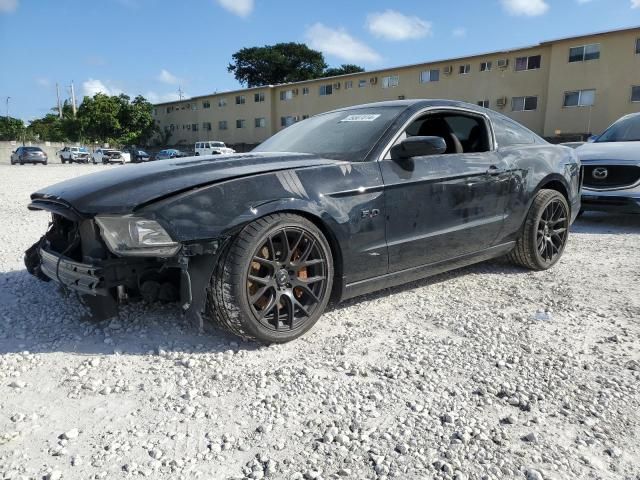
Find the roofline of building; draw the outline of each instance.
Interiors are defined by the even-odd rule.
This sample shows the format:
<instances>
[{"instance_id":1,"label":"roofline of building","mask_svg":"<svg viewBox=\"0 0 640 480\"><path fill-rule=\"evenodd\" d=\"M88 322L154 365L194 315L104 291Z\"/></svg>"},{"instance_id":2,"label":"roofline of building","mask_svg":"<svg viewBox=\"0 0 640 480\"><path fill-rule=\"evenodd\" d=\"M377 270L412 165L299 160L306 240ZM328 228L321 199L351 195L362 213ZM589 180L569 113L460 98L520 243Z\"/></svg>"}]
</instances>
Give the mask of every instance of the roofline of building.
<instances>
[{"instance_id":1,"label":"roofline of building","mask_svg":"<svg viewBox=\"0 0 640 480\"><path fill-rule=\"evenodd\" d=\"M634 26L604 31L600 31L543 41L538 43L504 50L486 52L456 57L416 63L390 67L329 77L319 77L313 79L274 85L267 85L212 93L191 97L181 100L177 100L153 104L155 106L163 106L211 97L217 95L227 95L263 89L270 89L287 86L301 85L324 80L346 79L358 76L379 74L393 70L419 67L448 62L455 62L467 59L471 59L493 55L508 54L519 51L543 47L559 42L579 39L589 37L599 36L636 30L640 29L640 26Z\"/></svg>"}]
</instances>

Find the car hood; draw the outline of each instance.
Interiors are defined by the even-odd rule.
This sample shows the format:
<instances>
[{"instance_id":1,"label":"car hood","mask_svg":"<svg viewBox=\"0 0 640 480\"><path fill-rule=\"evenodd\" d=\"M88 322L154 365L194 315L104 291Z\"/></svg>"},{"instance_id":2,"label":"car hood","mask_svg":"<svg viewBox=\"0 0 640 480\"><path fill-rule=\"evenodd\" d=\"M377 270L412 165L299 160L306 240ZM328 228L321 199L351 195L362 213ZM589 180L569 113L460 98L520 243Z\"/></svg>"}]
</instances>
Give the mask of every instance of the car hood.
<instances>
[{"instance_id":1,"label":"car hood","mask_svg":"<svg viewBox=\"0 0 640 480\"><path fill-rule=\"evenodd\" d=\"M73 209L76 213L86 216L103 213L118 214L129 213L138 207L171 195L207 185L236 178L295 168L304 168L339 163L341 161L324 159L310 154L278 153L262 153L256 153L190 157L140 164L133 164L68 180L45 188L31 195L31 209L43 209L59 211L61 207Z\"/></svg>"},{"instance_id":2,"label":"car hood","mask_svg":"<svg viewBox=\"0 0 640 480\"><path fill-rule=\"evenodd\" d=\"M636 161L640 161L640 142L605 142L599 143L596 142L592 143L587 143L577 148L576 153L581 161L620 161L625 162Z\"/></svg>"}]
</instances>

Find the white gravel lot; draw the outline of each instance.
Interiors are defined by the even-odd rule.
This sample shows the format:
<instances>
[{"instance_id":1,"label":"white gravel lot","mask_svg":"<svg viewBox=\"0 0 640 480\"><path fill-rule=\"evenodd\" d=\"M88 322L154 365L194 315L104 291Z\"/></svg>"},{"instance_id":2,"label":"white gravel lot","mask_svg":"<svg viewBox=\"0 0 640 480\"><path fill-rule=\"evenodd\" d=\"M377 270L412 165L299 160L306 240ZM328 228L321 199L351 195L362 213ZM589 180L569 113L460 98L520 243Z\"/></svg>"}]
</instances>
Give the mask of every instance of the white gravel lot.
<instances>
[{"instance_id":1,"label":"white gravel lot","mask_svg":"<svg viewBox=\"0 0 640 480\"><path fill-rule=\"evenodd\" d=\"M91 479L95 478L206 479L249 478L287 479L380 478L415 479L640 479L640 217L587 215L574 226L563 260L550 271L534 273L493 261L348 302L327 313L306 337L287 345L263 347L214 330L202 335L183 321L176 306L132 304L115 320L97 323L87 319L76 298L28 275L22 264L23 251L45 231L48 215L26 210L30 192L63 179L111 167L55 164L47 166L0 166L0 479Z\"/></svg>"}]
</instances>

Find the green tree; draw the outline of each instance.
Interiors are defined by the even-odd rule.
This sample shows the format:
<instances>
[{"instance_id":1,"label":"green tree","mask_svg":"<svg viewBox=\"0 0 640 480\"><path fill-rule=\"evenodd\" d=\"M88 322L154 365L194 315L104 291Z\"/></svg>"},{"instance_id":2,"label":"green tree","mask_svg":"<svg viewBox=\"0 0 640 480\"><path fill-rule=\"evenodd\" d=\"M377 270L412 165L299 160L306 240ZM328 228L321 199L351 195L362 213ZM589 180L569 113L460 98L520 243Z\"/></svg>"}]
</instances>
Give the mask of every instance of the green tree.
<instances>
[{"instance_id":1,"label":"green tree","mask_svg":"<svg viewBox=\"0 0 640 480\"><path fill-rule=\"evenodd\" d=\"M48 113L42 118L31 121L27 128L27 136L33 139L60 142L67 140L63 128L63 121L58 114Z\"/></svg>"},{"instance_id":2,"label":"green tree","mask_svg":"<svg viewBox=\"0 0 640 480\"><path fill-rule=\"evenodd\" d=\"M323 72L323 77L329 77L342 75L354 73L364 72L365 70L361 67L357 65L351 64L343 64L338 67L332 67L325 69L324 74Z\"/></svg>"},{"instance_id":3,"label":"green tree","mask_svg":"<svg viewBox=\"0 0 640 480\"><path fill-rule=\"evenodd\" d=\"M260 86L300 81L322 77L327 66L321 52L311 49L306 44L292 43L281 43L259 47L243 48L232 55L233 62L228 65L228 71L234 74L236 80L250 88Z\"/></svg>"},{"instance_id":4,"label":"green tree","mask_svg":"<svg viewBox=\"0 0 640 480\"><path fill-rule=\"evenodd\" d=\"M3 116L4 117L0 117L0 140L6 141L9 140L20 140L25 130L24 122L20 119L16 118Z\"/></svg>"}]
</instances>

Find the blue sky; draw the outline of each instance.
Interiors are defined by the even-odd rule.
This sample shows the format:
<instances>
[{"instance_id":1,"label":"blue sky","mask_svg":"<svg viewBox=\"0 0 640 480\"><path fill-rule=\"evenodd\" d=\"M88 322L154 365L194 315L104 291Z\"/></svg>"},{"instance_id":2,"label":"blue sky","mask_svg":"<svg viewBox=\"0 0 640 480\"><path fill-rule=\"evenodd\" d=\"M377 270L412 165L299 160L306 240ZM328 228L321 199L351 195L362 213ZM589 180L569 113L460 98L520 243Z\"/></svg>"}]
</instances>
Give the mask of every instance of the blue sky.
<instances>
[{"instance_id":1,"label":"blue sky","mask_svg":"<svg viewBox=\"0 0 640 480\"><path fill-rule=\"evenodd\" d=\"M243 47L290 41L305 42L324 53L328 64L357 63L368 70L516 47L571 35L640 25L640 0L397 0L393 2L378 0L324 0L315 2L282 0L0 0L0 114L5 115L5 98L10 95L9 114L28 120L45 114L55 103L55 83L60 82L62 97L68 96L66 87L73 79L78 97L96 92L142 94L154 102L176 99L179 87L189 96L239 88L238 82L225 70L233 53Z\"/></svg>"}]
</instances>

